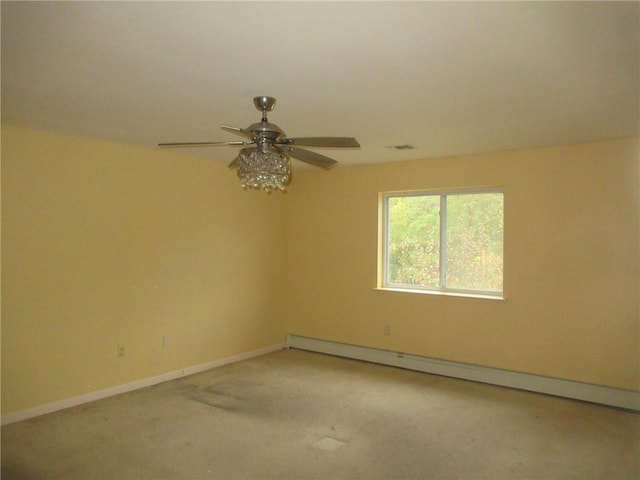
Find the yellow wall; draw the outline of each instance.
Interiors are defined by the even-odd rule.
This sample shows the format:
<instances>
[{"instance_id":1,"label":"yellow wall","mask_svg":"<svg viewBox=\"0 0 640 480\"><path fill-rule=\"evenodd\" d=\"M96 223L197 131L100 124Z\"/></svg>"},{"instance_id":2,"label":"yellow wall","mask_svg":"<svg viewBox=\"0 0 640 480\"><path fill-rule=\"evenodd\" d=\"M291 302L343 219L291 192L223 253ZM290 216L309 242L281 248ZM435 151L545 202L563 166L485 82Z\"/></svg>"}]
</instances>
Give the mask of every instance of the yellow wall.
<instances>
[{"instance_id":1,"label":"yellow wall","mask_svg":"<svg viewBox=\"0 0 640 480\"><path fill-rule=\"evenodd\" d=\"M243 191L234 173L219 163L161 152L4 126L2 130L2 412L9 413L284 342L286 287L286 197ZM118 344L125 345L125 357L117 358ZM162 336L169 336L170 346L162 347Z\"/></svg>"},{"instance_id":2,"label":"yellow wall","mask_svg":"<svg viewBox=\"0 0 640 480\"><path fill-rule=\"evenodd\" d=\"M636 390L639 386L639 243L639 148L636 139L352 168L337 168L329 172L311 170L297 172L289 194L289 268L288 333L487 366ZM505 301L379 291L377 287L378 192L416 189L473 187L503 186L505 194ZM391 325L391 335L384 337L384 324Z\"/></svg>"},{"instance_id":3,"label":"yellow wall","mask_svg":"<svg viewBox=\"0 0 640 480\"><path fill-rule=\"evenodd\" d=\"M280 343L287 333L638 390L640 330L639 323L639 144L631 140L351 168L296 170L294 181L286 195L242 191L234 174L221 164L207 160L3 125L2 136L2 413L6 414ZM377 291L378 192L403 189L472 187L503 186L505 191L505 301ZM118 344L125 344L126 356L117 358ZM170 346L162 347L162 335L170 337ZM384 336L384 324L391 325L391 336Z\"/></svg>"}]
</instances>

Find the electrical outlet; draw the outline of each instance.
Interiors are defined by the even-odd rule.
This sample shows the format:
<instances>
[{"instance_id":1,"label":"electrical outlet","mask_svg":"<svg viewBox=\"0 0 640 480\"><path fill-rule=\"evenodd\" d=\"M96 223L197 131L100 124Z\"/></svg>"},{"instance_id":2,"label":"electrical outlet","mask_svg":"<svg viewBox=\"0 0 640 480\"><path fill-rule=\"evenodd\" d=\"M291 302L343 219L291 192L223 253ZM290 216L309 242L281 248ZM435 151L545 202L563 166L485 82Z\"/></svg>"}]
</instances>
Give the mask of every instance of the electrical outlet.
<instances>
[{"instance_id":1,"label":"electrical outlet","mask_svg":"<svg viewBox=\"0 0 640 480\"><path fill-rule=\"evenodd\" d=\"M164 347L168 347L170 344L170 338L167 336L163 336L162 339L162 346Z\"/></svg>"},{"instance_id":2,"label":"electrical outlet","mask_svg":"<svg viewBox=\"0 0 640 480\"><path fill-rule=\"evenodd\" d=\"M384 334L385 336L389 336L391 333L391 329L390 325L385 325L384 328Z\"/></svg>"},{"instance_id":3,"label":"electrical outlet","mask_svg":"<svg viewBox=\"0 0 640 480\"><path fill-rule=\"evenodd\" d=\"M122 357L125 356L125 346L123 345L118 345L117 350L117 355L118 357Z\"/></svg>"}]
</instances>

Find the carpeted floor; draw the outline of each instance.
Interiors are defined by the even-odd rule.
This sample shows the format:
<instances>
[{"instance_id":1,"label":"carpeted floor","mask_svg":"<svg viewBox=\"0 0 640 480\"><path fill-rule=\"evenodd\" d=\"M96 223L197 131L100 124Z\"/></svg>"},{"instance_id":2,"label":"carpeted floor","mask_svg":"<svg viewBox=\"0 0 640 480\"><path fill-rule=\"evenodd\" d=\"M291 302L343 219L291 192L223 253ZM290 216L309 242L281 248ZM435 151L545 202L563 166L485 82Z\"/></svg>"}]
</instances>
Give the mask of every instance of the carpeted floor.
<instances>
[{"instance_id":1,"label":"carpeted floor","mask_svg":"<svg viewBox=\"0 0 640 480\"><path fill-rule=\"evenodd\" d=\"M602 406L300 351L285 350L170 382L2 427L2 480L183 479L591 479L616 480L640 478L640 414Z\"/></svg>"}]
</instances>

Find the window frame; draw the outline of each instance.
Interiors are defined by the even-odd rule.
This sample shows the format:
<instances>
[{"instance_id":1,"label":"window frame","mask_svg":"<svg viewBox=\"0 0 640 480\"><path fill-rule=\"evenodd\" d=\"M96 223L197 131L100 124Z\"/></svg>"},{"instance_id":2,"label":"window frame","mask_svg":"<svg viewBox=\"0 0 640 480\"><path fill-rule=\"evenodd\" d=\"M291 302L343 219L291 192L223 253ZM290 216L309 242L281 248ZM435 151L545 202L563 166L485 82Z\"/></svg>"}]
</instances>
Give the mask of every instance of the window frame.
<instances>
[{"instance_id":1,"label":"window frame","mask_svg":"<svg viewBox=\"0 0 640 480\"><path fill-rule=\"evenodd\" d=\"M504 300L504 267L505 257L504 252L505 238L504 225L503 227L503 252L502 256L503 266L503 283L501 291L481 290L454 288L446 286L447 274L446 266L447 262L447 230L446 226L447 204L446 197L456 195L467 195L493 193L498 193L502 195L503 207L503 226L504 224L505 200L504 187L479 187L477 188L451 189L396 191L383 192L379 193L379 235L378 290L468 297ZM439 197L440 206L439 211L439 285L434 287L430 286L399 284L388 282L389 266L388 248L389 240L388 209L390 197L410 197L412 196L426 196Z\"/></svg>"}]
</instances>

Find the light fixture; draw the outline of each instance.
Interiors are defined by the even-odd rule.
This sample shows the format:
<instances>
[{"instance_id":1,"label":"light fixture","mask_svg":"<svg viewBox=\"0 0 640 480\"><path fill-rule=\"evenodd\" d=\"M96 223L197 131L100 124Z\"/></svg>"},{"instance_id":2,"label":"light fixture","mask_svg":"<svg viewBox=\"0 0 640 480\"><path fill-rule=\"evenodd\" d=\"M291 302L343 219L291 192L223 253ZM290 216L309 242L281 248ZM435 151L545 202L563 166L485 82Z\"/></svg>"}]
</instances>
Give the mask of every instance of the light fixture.
<instances>
[{"instance_id":1,"label":"light fixture","mask_svg":"<svg viewBox=\"0 0 640 480\"><path fill-rule=\"evenodd\" d=\"M301 147L338 148L357 148L361 146L354 137L287 137L281 128L267 120L267 113L273 110L277 99L267 96L260 96L253 99L255 108L262 113L261 121L250 125L245 129L221 124L223 130L243 137L242 141L185 142L159 143L160 147L170 148L179 147L205 147L223 145L245 146L254 145L254 147L243 148L238 156L229 164L229 168L237 169L237 174L244 189L257 189L269 193L274 190L284 191L291 180L291 167L289 157L325 169L330 169L338 162L334 159Z\"/></svg>"},{"instance_id":2,"label":"light fixture","mask_svg":"<svg viewBox=\"0 0 640 480\"><path fill-rule=\"evenodd\" d=\"M236 161L237 169L237 174L241 181L242 188L250 188L259 190L263 190L268 193L274 190L284 191L291 180L291 175L290 160L284 152L276 151L270 148L268 144L262 144L255 148L246 148L242 149Z\"/></svg>"}]
</instances>

